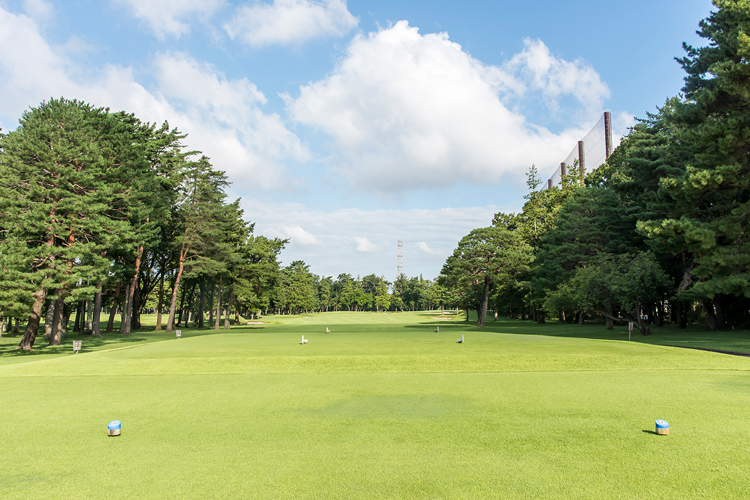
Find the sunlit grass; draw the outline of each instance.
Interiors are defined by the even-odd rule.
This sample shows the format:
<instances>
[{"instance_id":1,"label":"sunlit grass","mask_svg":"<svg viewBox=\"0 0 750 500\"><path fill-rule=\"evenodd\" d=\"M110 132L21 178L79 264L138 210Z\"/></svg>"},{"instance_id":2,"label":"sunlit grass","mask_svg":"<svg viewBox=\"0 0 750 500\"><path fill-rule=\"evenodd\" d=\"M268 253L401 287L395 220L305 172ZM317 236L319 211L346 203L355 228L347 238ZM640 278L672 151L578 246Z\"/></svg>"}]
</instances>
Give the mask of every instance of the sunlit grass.
<instances>
[{"instance_id":1,"label":"sunlit grass","mask_svg":"<svg viewBox=\"0 0 750 500\"><path fill-rule=\"evenodd\" d=\"M3 338L0 344L0 440L0 498L731 498L747 498L750 436L750 358L655 345L654 339L679 339L679 332L658 330L654 337L628 343L622 329L609 333L602 327L499 321L480 331L461 319L435 320L439 313L331 313L263 318L267 323L217 331L184 329L181 340L171 334L140 331L125 337L110 333L100 341L83 336L84 352L75 356L69 344L49 351L40 345L41 354L17 354L10 349L20 338ZM122 420L122 437L106 437L107 422ZM657 417L670 421L670 436L653 434ZM730 341L744 345L740 333Z\"/></svg>"}]
</instances>

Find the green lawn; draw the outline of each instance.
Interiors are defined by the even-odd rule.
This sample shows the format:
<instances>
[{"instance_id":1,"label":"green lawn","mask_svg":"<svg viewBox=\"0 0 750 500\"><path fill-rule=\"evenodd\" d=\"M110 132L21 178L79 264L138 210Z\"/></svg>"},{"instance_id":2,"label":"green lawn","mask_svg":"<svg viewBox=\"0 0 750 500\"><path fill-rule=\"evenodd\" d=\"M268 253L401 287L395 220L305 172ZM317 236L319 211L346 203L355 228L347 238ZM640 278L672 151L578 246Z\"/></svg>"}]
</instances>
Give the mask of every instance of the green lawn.
<instances>
[{"instance_id":1,"label":"green lawn","mask_svg":"<svg viewBox=\"0 0 750 500\"><path fill-rule=\"evenodd\" d=\"M236 327L229 331L183 330L183 338L143 331L124 337L110 333L100 340L83 337L83 353L72 355L71 336L61 348L38 347L31 355L12 350L20 337L0 338L0 498L651 498L748 498L750 494L750 358L672 347L711 340L711 347L750 352L748 331L709 337L706 332L657 329L654 336L629 342L624 327L609 333L600 326L534 325L528 322L499 321L480 331L459 318L436 320L431 313L328 313L293 317L267 317L271 324ZM670 436L654 435L654 420L661 418L670 422ZM107 422L122 420L122 437L107 437Z\"/></svg>"}]
</instances>

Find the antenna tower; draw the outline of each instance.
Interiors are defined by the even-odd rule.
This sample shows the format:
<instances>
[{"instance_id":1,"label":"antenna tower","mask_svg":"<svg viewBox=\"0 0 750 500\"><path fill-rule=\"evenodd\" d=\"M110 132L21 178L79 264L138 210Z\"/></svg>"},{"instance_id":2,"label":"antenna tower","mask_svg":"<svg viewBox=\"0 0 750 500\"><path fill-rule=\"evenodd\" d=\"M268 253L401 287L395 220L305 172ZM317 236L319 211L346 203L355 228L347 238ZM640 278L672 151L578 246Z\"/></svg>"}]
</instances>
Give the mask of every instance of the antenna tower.
<instances>
[{"instance_id":1,"label":"antenna tower","mask_svg":"<svg viewBox=\"0 0 750 500\"><path fill-rule=\"evenodd\" d=\"M398 240L397 267L397 278L403 274L403 245L402 240Z\"/></svg>"}]
</instances>

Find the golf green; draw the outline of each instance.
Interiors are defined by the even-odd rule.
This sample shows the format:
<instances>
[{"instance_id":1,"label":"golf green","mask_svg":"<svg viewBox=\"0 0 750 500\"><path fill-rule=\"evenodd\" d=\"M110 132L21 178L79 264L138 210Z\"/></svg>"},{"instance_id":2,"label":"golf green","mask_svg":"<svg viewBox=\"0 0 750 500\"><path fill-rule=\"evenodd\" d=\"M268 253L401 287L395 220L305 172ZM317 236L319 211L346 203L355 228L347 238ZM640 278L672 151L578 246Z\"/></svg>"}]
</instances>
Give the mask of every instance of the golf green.
<instances>
[{"instance_id":1,"label":"golf green","mask_svg":"<svg viewBox=\"0 0 750 500\"><path fill-rule=\"evenodd\" d=\"M747 498L750 494L750 358L638 342L539 334L554 330L505 320L480 330L458 319L436 319L435 313L328 313L269 319L273 324L243 326L215 332L184 330L181 340L164 333L135 333L129 342L107 342L89 350L85 336L81 355L65 351L27 356L0 351L0 462L0 498L682 498ZM123 435L109 438L106 424L120 419ZM669 421L670 435L655 435L655 419Z\"/></svg>"}]
</instances>

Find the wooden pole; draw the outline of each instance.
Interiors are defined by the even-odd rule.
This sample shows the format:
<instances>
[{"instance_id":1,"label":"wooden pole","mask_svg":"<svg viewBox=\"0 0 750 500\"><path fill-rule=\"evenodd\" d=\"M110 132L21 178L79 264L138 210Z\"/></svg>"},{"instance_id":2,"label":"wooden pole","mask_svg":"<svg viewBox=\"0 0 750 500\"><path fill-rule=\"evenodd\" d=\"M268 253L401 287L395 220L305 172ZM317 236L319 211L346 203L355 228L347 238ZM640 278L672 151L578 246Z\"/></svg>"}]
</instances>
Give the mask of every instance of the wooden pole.
<instances>
[{"instance_id":1,"label":"wooden pole","mask_svg":"<svg viewBox=\"0 0 750 500\"><path fill-rule=\"evenodd\" d=\"M605 140L605 159L607 159L611 156L612 152L612 140L611 119L611 115L609 111L605 111L604 114Z\"/></svg>"},{"instance_id":2,"label":"wooden pole","mask_svg":"<svg viewBox=\"0 0 750 500\"><path fill-rule=\"evenodd\" d=\"M582 141L578 141L579 164L579 166L581 173L581 177L583 180L583 176L585 172L585 157L584 142Z\"/></svg>"},{"instance_id":3,"label":"wooden pole","mask_svg":"<svg viewBox=\"0 0 750 500\"><path fill-rule=\"evenodd\" d=\"M561 177L567 174L566 169L566 165L563 161L562 163L561 161L560 168Z\"/></svg>"}]
</instances>

